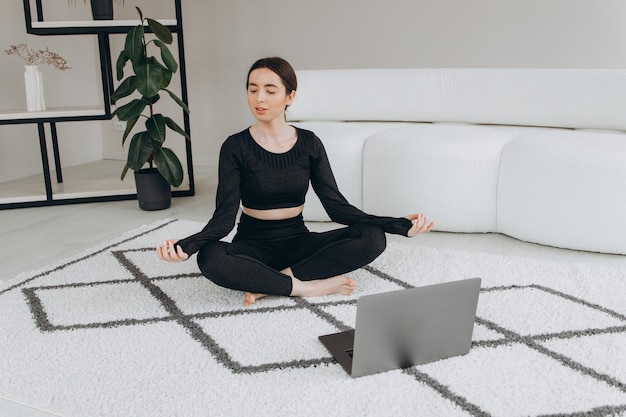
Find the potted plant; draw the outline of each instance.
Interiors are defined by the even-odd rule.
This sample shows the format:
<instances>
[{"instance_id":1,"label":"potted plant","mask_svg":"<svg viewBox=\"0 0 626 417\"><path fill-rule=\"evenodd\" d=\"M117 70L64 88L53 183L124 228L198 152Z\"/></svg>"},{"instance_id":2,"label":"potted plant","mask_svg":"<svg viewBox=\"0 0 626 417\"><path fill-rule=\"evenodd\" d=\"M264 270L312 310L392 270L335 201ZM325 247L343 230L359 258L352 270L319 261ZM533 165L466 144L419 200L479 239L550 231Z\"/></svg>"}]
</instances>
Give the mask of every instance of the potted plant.
<instances>
[{"instance_id":1,"label":"potted plant","mask_svg":"<svg viewBox=\"0 0 626 417\"><path fill-rule=\"evenodd\" d=\"M120 53L116 62L116 72L118 82L124 78L124 69L128 60L132 65L131 75L123 80L111 96L116 101L135 93L138 97L117 108L113 113L119 120L128 122L122 138L123 147L131 131L140 119L145 119L145 130L135 133L130 140L127 162L121 174L122 181L129 168L135 172L135 176L139 205L142 209L155 210L169 207L171 199L171 186L178 187L183 181L183 171L181 162L172 150L163 146L168 128L190 140L189 135L169 117L155 111L155 105L161 97L159 93L166 92L187 114L190 110L173 92L167 89L173 75L178 69L178 64L167 46L172 42L171 30L152 19L143 17L141 10L137 8L142 23L130 29L126 36L124 49ZM146 181L150 186L157 185L158 192L168 194L163 196L152 196L154 190L143 188ZM148 55L148 46L160 50L161 62L155 57ZM147 40L144 24L148 26L156 38ZM147 164L150 168L143 168Z\"/></svg>"},{"instance_id":2,"label":"potted plant","mask_svg":"<svg viewBox=\"0 0 626 417\"><path fill-rule=\"evenodd\" d=\"M113 0L90 0L92 11L92 15L94 20L109 20L113 19ZM124 5L124 0L114 0L119 5ZM68 0L68 4L75 4L75 0ZM85 4L88 0L84 0Z\"/></svg>"}]
</instances>

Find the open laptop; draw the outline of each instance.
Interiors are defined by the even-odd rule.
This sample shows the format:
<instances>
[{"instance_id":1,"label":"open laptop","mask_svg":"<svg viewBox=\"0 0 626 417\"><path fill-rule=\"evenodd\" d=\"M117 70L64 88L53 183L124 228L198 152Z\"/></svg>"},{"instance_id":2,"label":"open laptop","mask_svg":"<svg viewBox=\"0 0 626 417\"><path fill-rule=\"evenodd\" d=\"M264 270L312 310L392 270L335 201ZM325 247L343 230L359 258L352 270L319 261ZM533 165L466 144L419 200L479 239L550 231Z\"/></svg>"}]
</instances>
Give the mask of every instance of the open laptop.
<instances>
[{"instance_id":1,"label":"open laptop","mask_svg":"<svg viewBox=\"0 0 626 417\"><path fill-rule=\"evenodd\" d=\"M481 283L480 277L365 296L358 298L355 330L320 336L319 339L349 375L356 377L423 364L468 353L470 349L478 299Z\"/></svg>"}]
</instances>

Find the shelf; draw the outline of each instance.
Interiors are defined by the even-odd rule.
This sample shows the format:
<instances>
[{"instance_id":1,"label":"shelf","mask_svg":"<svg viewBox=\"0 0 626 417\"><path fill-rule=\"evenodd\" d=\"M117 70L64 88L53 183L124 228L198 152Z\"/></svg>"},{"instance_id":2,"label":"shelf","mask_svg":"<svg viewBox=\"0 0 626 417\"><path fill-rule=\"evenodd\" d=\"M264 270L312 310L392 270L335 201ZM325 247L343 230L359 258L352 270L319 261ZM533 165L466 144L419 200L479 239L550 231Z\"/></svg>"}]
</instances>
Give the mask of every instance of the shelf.
<instances>
[{"instance_id":1,"label":"shelf","mask_svg":"<svg viewBox=\"0 0 626 417\"><path fill-rule=\"evenodd\" d=\"M139 25L139 19L133 20L96 20L74 21L33 21L27 22L27 32L32 34L41 35L76 35L80 34L125 33L131 28ZM174 33L178 32L178 23L176 19L156 19L162 24L167 27ZM148 32L147 24L144 24Z\"/></svg>"},{"instance_id":2,"label":"shelf","mask_svg":"<svg viewBox=\"0 0 626 417\"><path fill-rule=\"evenodd\" d=\"M44 111L26 111L22 109L20 110L4 110L0 111L0 121L21 120L29 120L42 119L40 120L57 119L80 118L91 117L106 116L105 110L99 106L91 106L87 107L74 107L50 108Z\"/></svg>"},{"instance_id":3,"label":"shelf","mask_svg":"<svg viewBox=\"0 0 626 417\"><path fill-rule=\"evenodd\" d=\"M27 111L23 109L7 110L0 110L0 125L35 123L48 123L63 122L97 120L108 120L112 118L111 113L107 113L108 110L100 106L83 106L81 107L73 107L49 108L44 111Z\"/></svg>"},{"instance_id":4,"label":"shelf","mask_svg":"<svg viewBox=\"0 0 626 417\"><path fill-rule=\"evenodd\" d=\"M52 199L48 200L43 184L43 174L38 174L5 182L0 184L0 209L24 207L34 207L44 205L59 205L77 203L127 200L136 199L136 190L133 176L131 172L124 181L120 181L120 174L126 161L112 160L99 160L64 168L64 184L52 183ZM181 186L173 189L173 197L194 195L185 189L191 188L188 177Z\"/></svg>"},{"instance_id":5,"label":"shelf","mask_svg":"<svg viewBox=\"0 0 626 417\"><path fill-rule=\"evenodd\" d=\"M126 161L114 160L98 160L64 168L64 183L50 183L50 196L47 192L44 185L46 176L52 176L55 171L45 172L0 183L0 210L5 209L59 205L81 203L129 200L136 199L136 191L134 177L131 172L124 181L120 180L120 176ZM180 186L172 189L172 197L194 196L192 177L188 175Z\"/></svg>"},{"instance_id":6,"label":"shelf","mask_svg":"<svg viewBox=\"0 0 626 417\"><path fill-rule=\"evenodd\" d=\"M139 19L133 20L102 20L80 21L51 21L39 22L35 21L31 22L32 27L37 29L44 28L66 28L64 29L75 27L89 28L104 27L133 27L138 25ZM156 19L162 24L166 26L175 26L177 23L176 19Z\"/></svg>"},{"instance_id":7,"label":"shelf","mask_svg":"<svg viewBox=\"0 0 626 417\"><path fill-rule=\"evenodd\" d=\"M140 23L139 19L125 20L44 21L42 9L42 0L35 0L37 19L33 20L31 9L31 0L23 0L26 32L35 35L97 35L102 87L102 103L98 106L79 106L50 108L45 111L27 111L23 109L0 110L0 125L23 124L37 124L42 167L42 174L29 179L33 182L16 183L11 196L0 192L0 209L46 206L65 204L124 200L136 198L136 190L123 184L118 180L121 168L110 174L110 178L116 179L113 186L96 178L90 178L90 171L84 172L72 180L72 170L68 169L64 179L61 162L57 123L64 122L108 120L113 117L111 110L111 96L114 87L113 74L114 63L111 59L110 35L126 33ZM173 19L156 19L163 25L169 28L171 32L176 34L182 101L188 104L183 39L181 0L174 0L176 17ZM187 167L187 179L182 183L187 189L177 189L172 191L173 197L194 195L193 166L190 141L185 141L185 148ZM184 131L190 136L189 115L183 111ZM52 143L53 165L49 160L48 142ZM53 173L56 178L56 183L52 180ZM7 191L7 183L2 188ZM150 32L149 26L144 31ZM48 131L50 135L49 142L47 137ZM122 168L126 161L121 161Z\"/></svg>"}]
</instances>

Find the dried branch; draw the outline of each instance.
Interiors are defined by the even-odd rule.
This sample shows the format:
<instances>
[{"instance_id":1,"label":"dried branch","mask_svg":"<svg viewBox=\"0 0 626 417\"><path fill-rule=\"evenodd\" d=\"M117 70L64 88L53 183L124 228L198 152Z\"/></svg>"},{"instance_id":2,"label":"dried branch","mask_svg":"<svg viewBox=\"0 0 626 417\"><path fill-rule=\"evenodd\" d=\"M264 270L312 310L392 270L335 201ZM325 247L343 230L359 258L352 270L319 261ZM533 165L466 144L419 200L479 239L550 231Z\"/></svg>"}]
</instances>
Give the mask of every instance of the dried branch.
<instances>
[{"instance_id":1,"label":"dried branch","mask_svg":"<svg viewBox=\"0 0 626 417\"><path fill-rule=\"evenodd\" d=\"M9 55L17 55L25 61L27 65L38 65L45 64L50 65L62 71L72 68L67 65L67 61L57 53L50 51L48 47L44 50L41 49L37 50L29 48L26 44L22 43L17 45L10 45L9 49L5 50L5 53Z\"/></svg>"}]
</instances>

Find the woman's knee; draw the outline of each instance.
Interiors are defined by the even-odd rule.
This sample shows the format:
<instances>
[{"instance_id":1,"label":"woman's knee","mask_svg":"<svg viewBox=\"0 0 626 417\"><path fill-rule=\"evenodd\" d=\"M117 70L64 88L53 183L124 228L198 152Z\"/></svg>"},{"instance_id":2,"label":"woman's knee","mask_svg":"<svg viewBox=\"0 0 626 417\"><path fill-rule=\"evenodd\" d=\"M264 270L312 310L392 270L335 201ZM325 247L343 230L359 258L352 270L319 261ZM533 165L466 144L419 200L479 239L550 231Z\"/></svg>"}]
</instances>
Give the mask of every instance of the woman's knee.
<instances>
[{"instance_id":1,"label":"woman's knee","mask_svg":"<svg viewBox=\"0 0 626 417\"><path fill-rule=\"evenodd\" d=\"M221 270L221 266L224 265L223 258L226 254L226 249L221 242L212 242L202 247L198 252L197 257L197 263L200 270L205 277L217 284L223 286L224 271Z\"/></svg>"},{"instance_id":2,"label":"woman's knee","mask_svg":"<svg viewBox=\"0 0 626 417\"><path fill-rule=\"evenodd\" d=\"M198 252L197 259L198 265L203 275L217 285L229 289L276 295L289 295L291 291L291 278L245 255L241 255L231 244L220 242L213 242L204 247Z\"/></svg>"},{"instance_id":3,"label":"woman's knee","mask_svg":"<svg viewBox=\"0 0 626 417\"><path fill-rule=\"evenodd\" d=\"M385 233L383 229L377 226L364 224L365 225L359 225L359 229L361 234L361 239L367 252L373 260L380 255L386 248L386 237Z\"/></svg>"}]
</instances>

